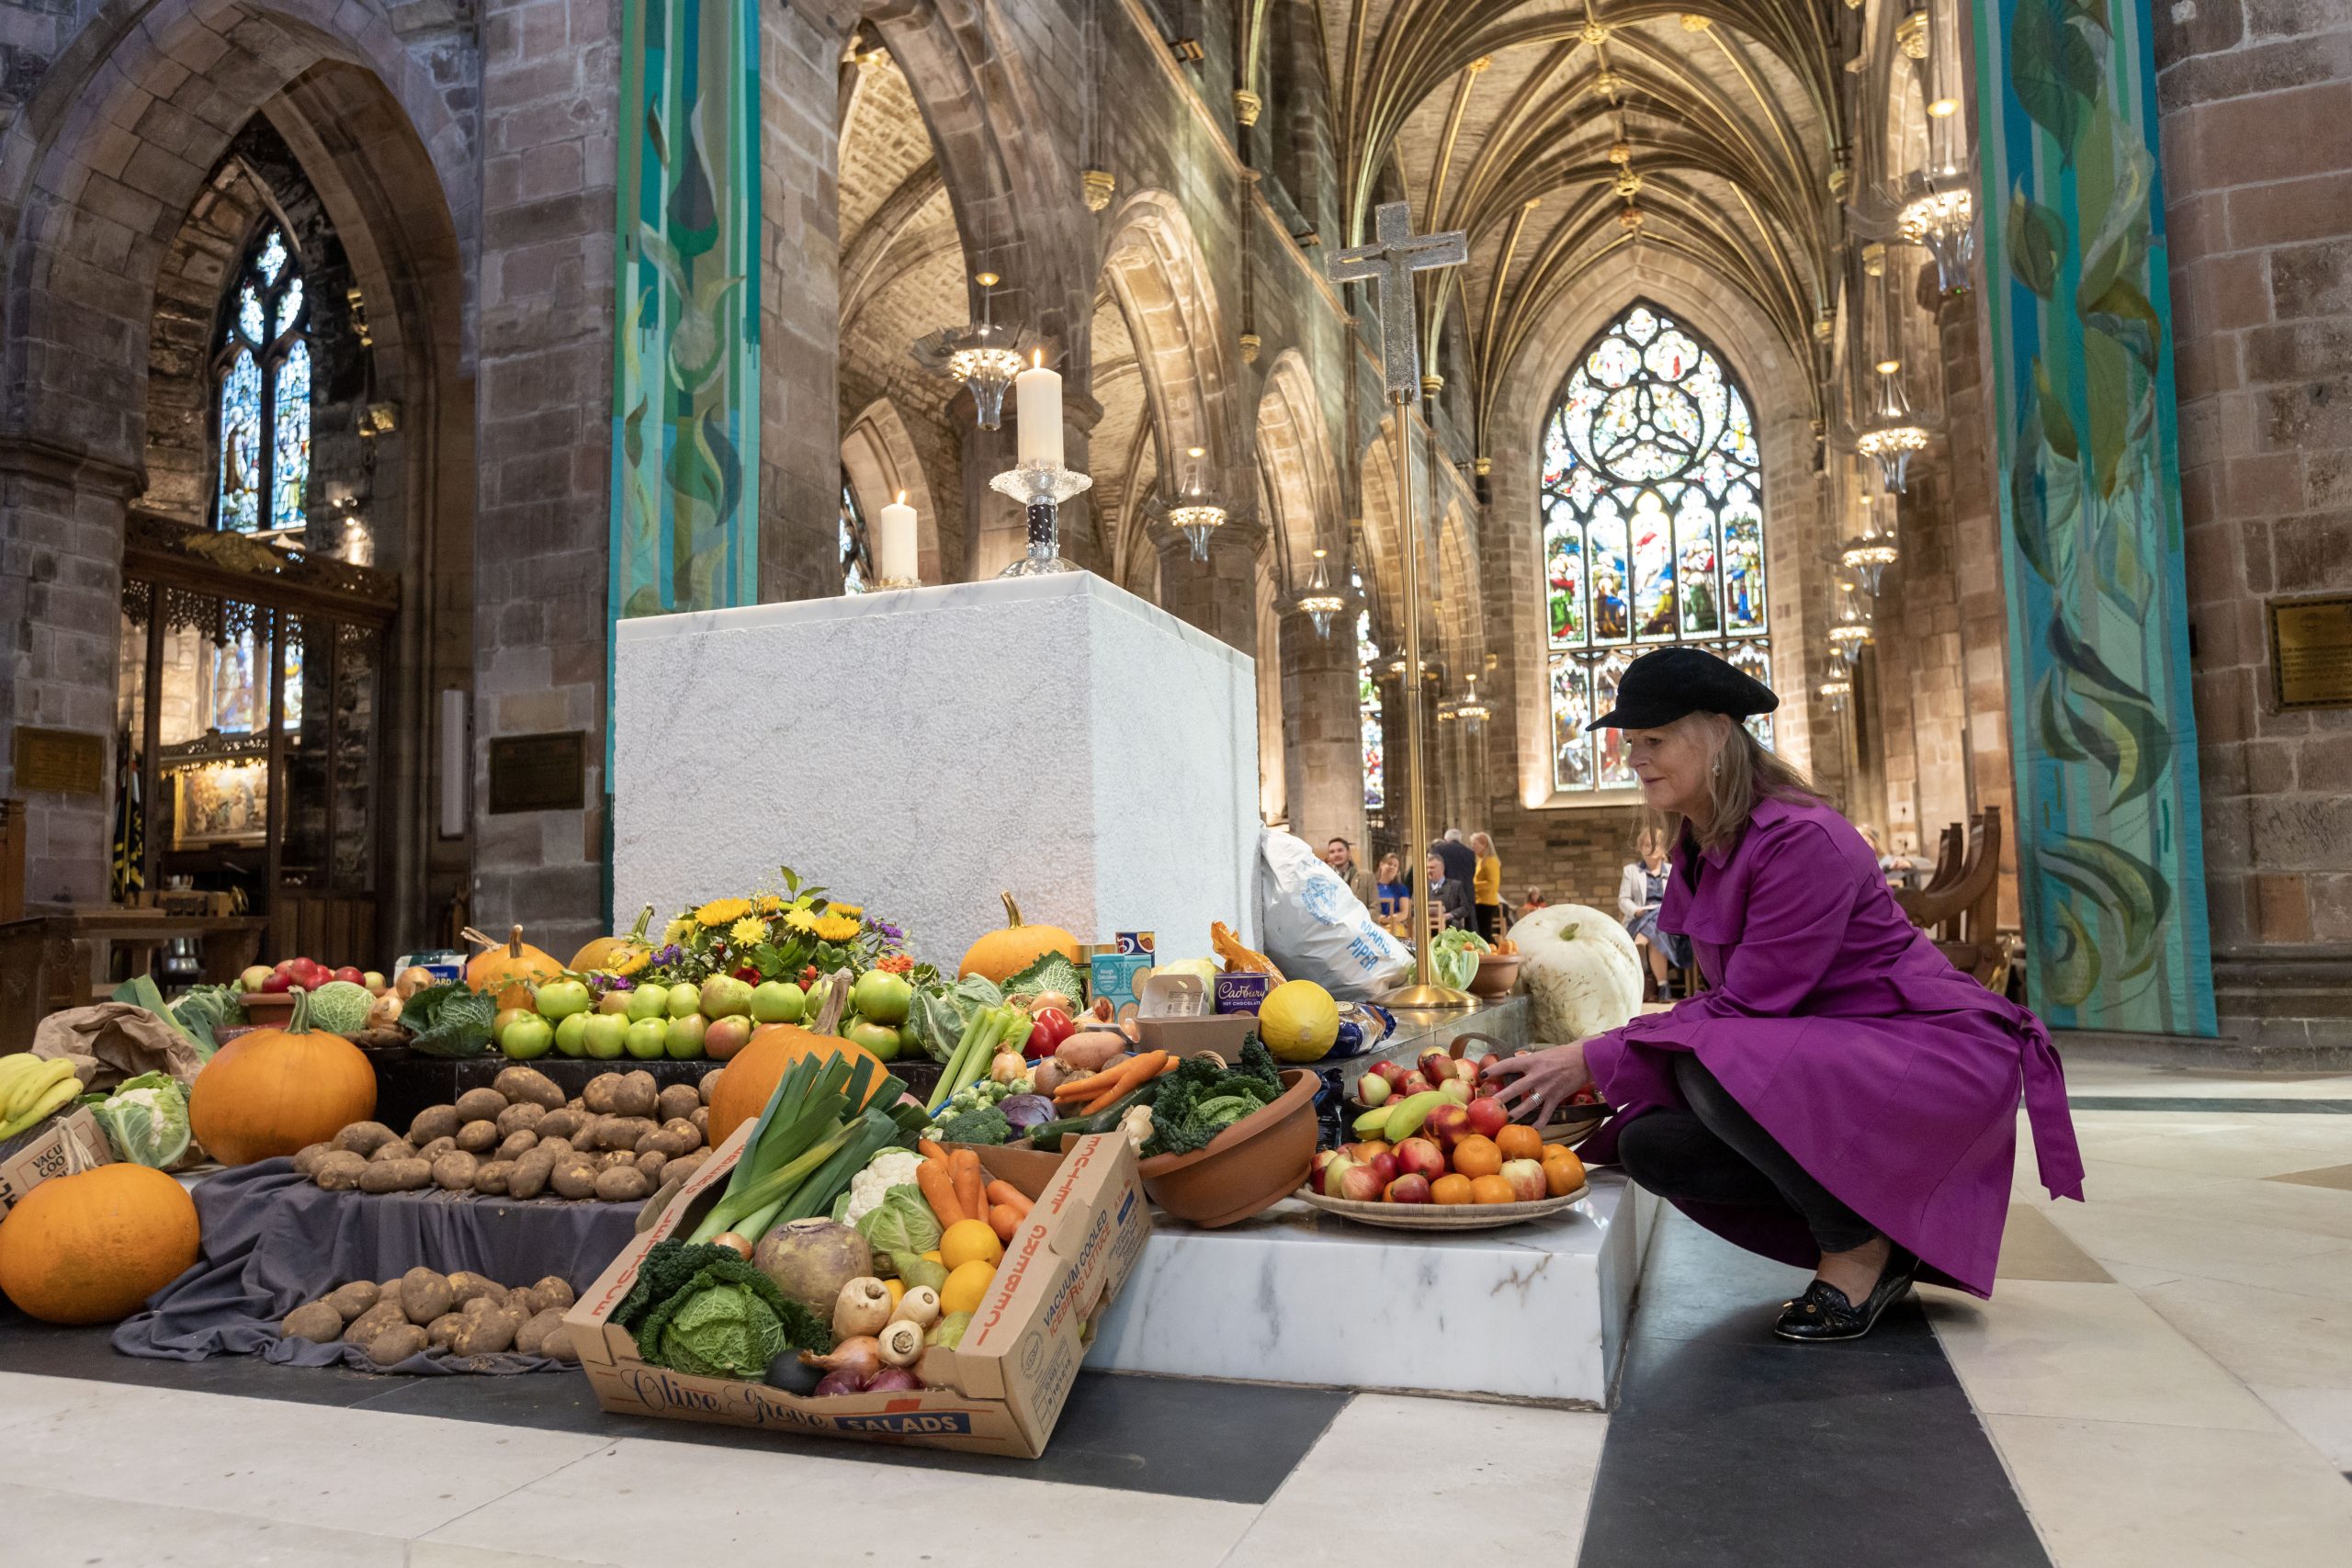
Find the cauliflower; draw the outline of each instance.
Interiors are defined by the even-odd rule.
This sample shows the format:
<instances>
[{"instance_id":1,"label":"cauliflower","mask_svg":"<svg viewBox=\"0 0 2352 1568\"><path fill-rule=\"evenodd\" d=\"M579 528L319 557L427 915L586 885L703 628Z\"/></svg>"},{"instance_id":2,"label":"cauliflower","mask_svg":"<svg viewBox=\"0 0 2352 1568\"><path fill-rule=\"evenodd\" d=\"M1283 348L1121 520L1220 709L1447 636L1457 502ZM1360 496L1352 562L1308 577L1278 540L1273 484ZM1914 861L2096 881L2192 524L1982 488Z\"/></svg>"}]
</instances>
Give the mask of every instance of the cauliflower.
<instances>
[{"instance_id":1,"label":"cauliflower","mask_svg":"<svg viewBox=\"0 0 2352 1568\"><path fill-rule=\"evenodd\" d=\"M845 1210L839 1222L854 1225L869 1212L881 1206L890 1188L916 1183L916 1172L923 1157L915 1152L893 1147L885 1149L852 1179Z\"/></svg>"}]
</instances>

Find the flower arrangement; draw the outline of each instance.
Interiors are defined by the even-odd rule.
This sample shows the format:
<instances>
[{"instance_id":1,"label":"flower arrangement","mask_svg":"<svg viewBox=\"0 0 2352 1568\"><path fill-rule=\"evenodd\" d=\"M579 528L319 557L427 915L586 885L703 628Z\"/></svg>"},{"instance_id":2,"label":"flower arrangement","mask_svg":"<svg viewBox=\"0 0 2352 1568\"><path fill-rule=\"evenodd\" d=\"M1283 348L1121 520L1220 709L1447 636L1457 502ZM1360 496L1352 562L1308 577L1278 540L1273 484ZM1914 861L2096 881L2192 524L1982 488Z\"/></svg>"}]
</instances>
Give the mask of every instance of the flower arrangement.
<instances>
[{"instance_id":1,"label":"flower arrangement","mask_svg":"<svg viewBox=\"0 0 2352 1568\"><path fill-rule=\"evenodd\" d=\"M804 884L790 867L779 868L785 891L714 899L682 912L669 923L639 981L699 983L716 974L729 974L752 984L773 979L808 985L820 976L846 967L854 976L876 967L905 975L916 968L902 929L870 914L862 907L830 898L823 887Z\"/></svg>"}]
</instances>

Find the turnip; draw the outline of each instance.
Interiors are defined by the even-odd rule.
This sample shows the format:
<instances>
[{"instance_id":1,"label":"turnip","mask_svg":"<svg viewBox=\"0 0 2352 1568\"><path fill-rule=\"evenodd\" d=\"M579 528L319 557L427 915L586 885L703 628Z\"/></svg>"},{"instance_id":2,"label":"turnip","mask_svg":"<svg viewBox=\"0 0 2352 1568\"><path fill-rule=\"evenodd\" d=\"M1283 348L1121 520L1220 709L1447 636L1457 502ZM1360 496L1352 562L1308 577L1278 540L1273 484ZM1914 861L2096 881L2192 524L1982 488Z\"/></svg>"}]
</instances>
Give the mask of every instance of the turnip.
<instances>
[{"instance_id":1,"label":"turnip","mask_svg":"<svg viewBox=\"0 0 2352 1568\"><path fill-rule=\"evenodd\" d=\"M752 1261L786 1296L801 1303L821 1318L829 1321L843 1287L853 1280L874 1273L872 1251L865 1237L851 1226L814 1218L790 1222L770 1231L757 1245Z\"/></svg>"}]
</instances>

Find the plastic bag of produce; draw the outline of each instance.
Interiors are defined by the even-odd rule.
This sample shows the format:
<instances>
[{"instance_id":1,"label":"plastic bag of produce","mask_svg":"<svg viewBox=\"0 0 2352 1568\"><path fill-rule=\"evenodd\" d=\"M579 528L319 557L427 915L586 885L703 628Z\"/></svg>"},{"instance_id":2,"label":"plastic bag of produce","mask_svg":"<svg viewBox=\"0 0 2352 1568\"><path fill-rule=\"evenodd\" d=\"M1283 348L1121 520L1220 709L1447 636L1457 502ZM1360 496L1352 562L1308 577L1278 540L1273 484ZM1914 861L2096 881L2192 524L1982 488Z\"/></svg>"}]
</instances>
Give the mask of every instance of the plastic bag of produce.
<instances>
[{"instance_id":1,"label":"plastic bag of produce","mask_svg":"<svg viewBox=\"0 0 2352 1568\"><path fill-rule=\"evenodd\" d=\"M1381 928L1341 880L1303 840L1271 828L1261 831L1258 873L1259 927L1267 956L1290 978L1314 980L1340 999L1365 999L1402 981L1414 966L1411 953L1395 937Z\"/></svg>"}]
</instances>

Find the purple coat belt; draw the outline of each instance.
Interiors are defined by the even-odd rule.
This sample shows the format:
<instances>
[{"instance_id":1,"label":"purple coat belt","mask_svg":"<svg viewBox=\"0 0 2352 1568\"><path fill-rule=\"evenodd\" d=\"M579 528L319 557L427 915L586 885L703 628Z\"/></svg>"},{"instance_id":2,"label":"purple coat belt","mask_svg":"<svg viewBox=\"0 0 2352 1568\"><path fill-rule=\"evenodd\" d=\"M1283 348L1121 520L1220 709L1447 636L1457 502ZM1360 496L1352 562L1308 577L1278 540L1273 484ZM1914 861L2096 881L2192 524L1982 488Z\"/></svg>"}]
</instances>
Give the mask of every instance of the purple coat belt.
<instances>
[{"instance_id":1,"label":"purple coat belt","mask_svg":"<svg viewBox=\"0 0 2352 1568\"><path fill-rule=\"evenodd\" d=\"M1585 1145L1589 1159L1613 1160L1617 1129L1650 1110L1682 1106L1668 1053L1690 1051L1815 1179L1924 1264L1921 1278L1990 1295L2011 1191L2017 1111L2021 1094L2047 1191L2080 1200L2083 1171L2066 1102L2063 1070L2040 1019L1956 970L1896 906L1867 842L1826 804L1764 801L1734 847L1706 852L1699 888L1690 886L1690 843L1680 845L1658 925L1689 936L1712 990L1586 1042L1596 1087L1619 1113ZM1792 1208L1683 1204L1690 1216L1742 1247L1811 1269L1819 1250Z\"/></svg>"}]
</instances>

